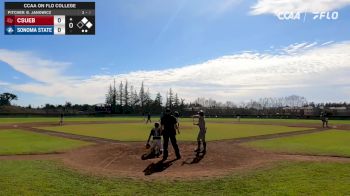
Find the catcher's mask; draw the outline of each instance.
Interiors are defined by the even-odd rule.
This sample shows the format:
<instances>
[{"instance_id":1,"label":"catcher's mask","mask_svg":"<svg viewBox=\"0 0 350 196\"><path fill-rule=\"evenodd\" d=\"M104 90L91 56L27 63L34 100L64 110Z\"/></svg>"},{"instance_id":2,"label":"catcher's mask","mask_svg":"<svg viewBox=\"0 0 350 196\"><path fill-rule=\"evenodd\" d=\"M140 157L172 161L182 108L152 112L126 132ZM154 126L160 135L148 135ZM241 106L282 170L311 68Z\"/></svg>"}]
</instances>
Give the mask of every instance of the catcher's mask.
<instances>
[{"instance_id":1,"label":"catcher's mask","mask_svg":"<svg viewBox=\"0 0 350 196\"><path fill-rule=\"evenodd\" d=\"M201 116L204 116L204 112L205 111L201 110L197 113Z\"/></svg>"},{"instance_id":2,"label":"catcher's mask","mask_svg":"<svg viewBox=\"0 0 350 196\"><path fill-rule=\"evenodd\" d=\"M157 122L153 125L157 128L158 128L160 124Z\"/></svg>"}]
</instances>

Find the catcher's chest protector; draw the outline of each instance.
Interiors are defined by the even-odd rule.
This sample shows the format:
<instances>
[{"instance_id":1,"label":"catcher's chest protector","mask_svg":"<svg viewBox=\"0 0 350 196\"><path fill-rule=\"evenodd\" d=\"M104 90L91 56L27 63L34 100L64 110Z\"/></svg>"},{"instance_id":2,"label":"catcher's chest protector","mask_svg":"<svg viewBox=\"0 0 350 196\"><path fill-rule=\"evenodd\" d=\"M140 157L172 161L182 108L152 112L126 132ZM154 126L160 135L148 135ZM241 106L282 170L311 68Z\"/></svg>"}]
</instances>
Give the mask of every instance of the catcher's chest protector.
<instances>
[{"instance_id":1,"label":"catcher's chest protector","mask_svg":"<svg viewBox=\"0 0 350 196\"><path fill-rule=\"evenodd\" d=\"M153 139L156 140L154 139L159 139L157 140L161 139L160 128L155 128L154 131Z\"/></svg>"}]
</instances>

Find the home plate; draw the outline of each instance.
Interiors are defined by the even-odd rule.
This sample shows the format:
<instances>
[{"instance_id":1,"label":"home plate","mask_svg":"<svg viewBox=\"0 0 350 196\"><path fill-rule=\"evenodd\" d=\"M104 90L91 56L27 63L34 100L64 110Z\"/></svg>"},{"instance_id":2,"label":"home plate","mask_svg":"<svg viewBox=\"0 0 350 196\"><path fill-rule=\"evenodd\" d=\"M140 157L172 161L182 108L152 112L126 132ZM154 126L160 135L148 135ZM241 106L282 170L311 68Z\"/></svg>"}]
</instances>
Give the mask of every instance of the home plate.
<instances>
[{"instance_id":1,"label":"home plate","mask_svg":"<svg viewBox=\"0 0 350 196\"><path fill-rule=\"evenodd\" d=\"M19 126L17 125L13 125L13 127L17 128Z\"/></svg>"}]
</instances>

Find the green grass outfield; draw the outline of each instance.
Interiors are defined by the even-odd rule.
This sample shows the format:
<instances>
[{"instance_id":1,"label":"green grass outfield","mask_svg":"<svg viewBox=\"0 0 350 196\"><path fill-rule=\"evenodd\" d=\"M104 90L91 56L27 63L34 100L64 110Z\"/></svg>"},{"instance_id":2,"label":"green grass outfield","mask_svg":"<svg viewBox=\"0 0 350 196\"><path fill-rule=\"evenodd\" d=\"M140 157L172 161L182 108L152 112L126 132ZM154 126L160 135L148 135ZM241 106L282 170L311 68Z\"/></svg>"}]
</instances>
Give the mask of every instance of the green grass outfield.
<instances>
[{"instance_id":1,"label":"green grass outfield","mask_svg":"<svg viewBox=\"0 0 350 196\"><path fill-rule=\"evenodd\" d=\"M89 145L89 143L80 141L62 138L45 135L18 130L0 130L0 155L25 154L30 154L34 153L37 154L43 153L58 152L65 151L70 149L79 147Z\"/></svg>"},{"instance_id":2,"label":"green grass outfield","mask_svg":"<svg viewBox=\"0 0 350 196\"><path fill-rule=\"evenodd\" d=\"M153 125L152 124L136 123L125 123L121 124L100 124L78 125L71 125L51 127L42 127L41 129L63 132L96 137L112 139L123 141L144 141L146 140ZM272 134L277 133L305 130L309 128L266 125L259 125L237 124L208 123L207 138L208 141L213 140L229 139L236 138L260 135ZM180 140L189 141L195 141L198 133L198 127L189 122L181 122L180 136L176 137Z\"/></svg>"},{"instance_id":3,"label":"green grass outfield","mask_svg":"<svg viewBox=\"0 0 350 196\"><path fill-rule=\"evenodd\" d=\"M123 121L124 122L143 122L143 118L140 116L136 117L65 117L64 120L66 122L95 122L100 121L119 122ZM296 119L274 119L252 118L241 118L241 123L250 122L258 122L273 123L277 123L304 124L302 123L311 124L321 124L320 120ZM14 118L0 117L0 124L10 124L38 122L42 122L59 123L59 117L38 117L18 118ZM207 122L237 122L237 119L233 118L207 118ZM350 124L350 120L334 120L330 119L330 125L345 124ZM192 118L180 118L181 122L192 122ZM151 118L154 120L159 120L159 117L155 116Z\"/></svg>"},{"instance_id":4,"label":"green grass outfield","mask_svg":"<svg viewBox=\"0 0 350 196\"><path fill-rule=\"evenodd\" d=\"M345 195L349 194L350 186L350 169L349 164L341 163L321 163L299 162L281 163L267 169L259 169L252 171L240 172L227 177L216 179L212 179L188 181L147 181L113 178L91 176L77 173L51 161L0 161L0 191L1 195L103 195L207 195L318 195Z\"/></svg>"},{"instance_id":5,"label":"green grass outfield","mask_svg":"<svg viewBox=\"0 0 350 196\"><path fill-rule=\"evenodd\" d=\"M265 140L258 141L247 143L245 145L262 149L270 150L278 152L304 153L308 154L329 155L347 156L350 157L350 131L335 130L328 131L303 135L281 138Z\"/></svg>"}]
</instances>

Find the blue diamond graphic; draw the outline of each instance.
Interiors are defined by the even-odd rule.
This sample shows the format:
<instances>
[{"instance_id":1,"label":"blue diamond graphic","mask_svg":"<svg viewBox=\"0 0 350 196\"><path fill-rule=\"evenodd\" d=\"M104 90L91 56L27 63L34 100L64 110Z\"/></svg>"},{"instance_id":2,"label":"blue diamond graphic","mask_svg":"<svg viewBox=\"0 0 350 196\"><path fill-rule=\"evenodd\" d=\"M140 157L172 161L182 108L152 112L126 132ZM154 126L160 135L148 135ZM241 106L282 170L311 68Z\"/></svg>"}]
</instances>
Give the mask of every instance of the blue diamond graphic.
<instances>
[{"instance_id":1,"label":"blue diamond graphic","mask_svg":"<svg viewBox=\"0 0 350 196\"><path fill-rule=\"evenodd\" d=\"M12 34L14 31L14 29L12 27L8 27L7 29L6 27L6 31L8 34Z\"/></svg>"}]
</instances>

